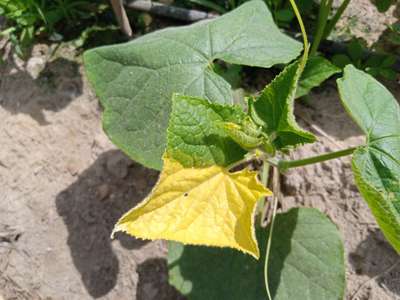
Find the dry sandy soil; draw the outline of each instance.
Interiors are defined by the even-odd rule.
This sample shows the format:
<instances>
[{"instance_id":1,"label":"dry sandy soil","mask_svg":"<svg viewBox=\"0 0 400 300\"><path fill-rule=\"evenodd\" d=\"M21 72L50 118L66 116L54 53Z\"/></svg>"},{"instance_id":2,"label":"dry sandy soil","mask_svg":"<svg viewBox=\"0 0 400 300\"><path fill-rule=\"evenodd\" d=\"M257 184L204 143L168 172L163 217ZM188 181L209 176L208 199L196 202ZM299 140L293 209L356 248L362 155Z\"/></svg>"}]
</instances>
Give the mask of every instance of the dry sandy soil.
<instances>
[{"instance_id":1,"label":"dry sandy soil","mask_svg":"<svg viewBox=\"0 0 400 300\"><path fill-rule=\"evenodd\" d=\"M69 48L62 48L49 60L49 47L40 45L35 48L33 57L24 66L20 61L10 58L0 69L0 300L17 299L66 299L70 300L101 299L175 300L182 298L167 284L166 251L164 242L146 242L120 235L114 241L109 238L113 225L120 215L144 198L156 181L158 174L131 161L112 145L102 131L100 122L101 110L87 83L80 61ZM347 299L351 299L360 286L365 283L354 298L378 300L400 299L400 259L383 237L353 181L349 159L345 158L292 171L283 178L282 188L284 195L282 209L303 205L317 208L327 214L339 228L345 243L347 271ZM333 80L313 93L309 106L299 106L296 113L301 124L319 136L319 143L301 149L294 156L300 157L360 144L363 138L341 107ZM400 99L399 87L393 86L394 94Z\"/></svg>"}]
</instances>

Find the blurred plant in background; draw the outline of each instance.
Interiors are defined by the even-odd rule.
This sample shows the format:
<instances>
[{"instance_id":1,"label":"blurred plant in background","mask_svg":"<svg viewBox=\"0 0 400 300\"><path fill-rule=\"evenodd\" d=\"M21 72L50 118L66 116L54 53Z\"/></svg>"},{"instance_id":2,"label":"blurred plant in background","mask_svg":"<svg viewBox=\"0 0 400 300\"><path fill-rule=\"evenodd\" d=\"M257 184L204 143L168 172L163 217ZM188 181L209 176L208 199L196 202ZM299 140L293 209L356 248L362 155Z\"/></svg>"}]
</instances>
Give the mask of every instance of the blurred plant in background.
<instances>
[{"instance_id":1,"label":"blurred plant in background","mask_svg":"<svg viewBox=\"0 0 400 300\"><path fill-rule=\"evenodd\" d=\"M107 0L96 0L92 1L86 0L0 0L0 16L6 19L5 28L0 32L0 36L7 37L12 44L17 55L24 58L28 53L31 46L37 40L48 40L53 41L72 40L77 39L77 45L82 44L82 39L86 38L94 31L102 30L110 24L115 24L112 13ZM104 18L106 18L103 26L99 26Z\"/></svg>"}]
</instances>

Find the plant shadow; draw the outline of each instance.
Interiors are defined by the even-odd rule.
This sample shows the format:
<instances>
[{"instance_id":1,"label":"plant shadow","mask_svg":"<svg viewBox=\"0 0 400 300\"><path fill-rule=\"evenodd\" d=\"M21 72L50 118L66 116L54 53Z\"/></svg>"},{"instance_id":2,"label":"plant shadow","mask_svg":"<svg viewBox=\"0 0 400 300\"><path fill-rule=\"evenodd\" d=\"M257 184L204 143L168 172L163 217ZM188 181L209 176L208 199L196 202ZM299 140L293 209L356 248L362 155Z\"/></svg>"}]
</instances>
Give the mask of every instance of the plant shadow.
<instances>
[{"instance_id":1,"label":"plant shadow","mask_svg":"<svg viewBox=\"0 0 400 300\"><path fill-rule=\"evenodd\" d=\"M110 235L114 225L121 215L134 206L147 195L157 179L158 173L133 162L119 151L113 150L101 154L92 166L82 173L74 183L56 196L56 205L57 211L66 225L69 234L67 241L74 264L81 275L81 279L87 291L92 297L96 298L106 295L116 284L119 271L119 264L118 259L112 248ZM124 248L131 249L139 249L148 242L128 237L123 234L117 234L116 237Z\"/></svg>"},{"instance_id":2,"label":"plant shadow","mask_svg":"<svg viewBox=\"0 0 400 300\"><path fill-rule=\"evenodd\" d=\"M166 259L158 258L153 258L145 261L138 266L137 271L139 278L137 289L137 300L185 300L186 298L180 294L177 290L168 283L168 270L167 263Z\"/></svg>"},{"instance_id":3,"label":"plant shadow","mask_svg":"<svg viewBox=\"0 0 400 300\"><path fill-rule=\"evenodd\" d=\"M41 125L47 125L50 123L46 120L45 111L59 112L68 106L72 101L82 94L83 84L82 77L79 71L79 64L76 62L63 57L59 57L46 63L44 57L33 57L22 67L17 65L8 58L6 65L0 68L0 106L12 114L26 114L30 116Z\"/></svg>"},{"instance_id":4,"label":"plant shadow","mask_svg":"<svg viewBox=\"0 0 400 300\"><path fill-rule=\"evenodd\" d=\"M399 283L400 279L400 257L386 240L379 228L369 230L368 236L357 246L356 250L350 253L349 256L350 265L358 275L366 275L371 278L375 278L378 284L385 287L392 292L400 296L400 287Z\"/></svg>"}]
</instances>

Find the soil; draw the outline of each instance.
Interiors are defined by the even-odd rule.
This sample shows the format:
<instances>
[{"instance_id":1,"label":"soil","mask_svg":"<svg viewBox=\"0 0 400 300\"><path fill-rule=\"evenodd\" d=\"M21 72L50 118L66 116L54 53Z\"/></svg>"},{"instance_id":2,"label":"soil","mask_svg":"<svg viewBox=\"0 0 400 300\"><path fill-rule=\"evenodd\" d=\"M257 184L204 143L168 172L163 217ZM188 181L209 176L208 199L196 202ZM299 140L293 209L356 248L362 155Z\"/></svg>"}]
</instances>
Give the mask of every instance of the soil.
<instances>
[{"instance_id":1,"label":"soil","mask_svg":"<svg viewBox=\"0 0 400 300\"><path fill-rule=\"evenodd\" d=\"M121 234L111 241L110 236L113 225L120 216L146 196L157 179L158 173L131 161L111 144L101 129L101 110L86 80L80 58L76 57L73 49L64 46L51 56L52 48L44 45L36 45L32 56L26 64L10 56L0 70L0 300L19 299L108 299L173 300L182 299L174 289L168 285L165 243L160 241L150 242L138 240ZM299 205L318 208L329 216L338 227L344 239L347 271L347 286L346 299L366 299L379 300L400 299L400 259L382 235L354 183L349 157L290 171L282 179L283 198L281 211ZM300 124L318 135L319 143L299 149L293 157L304 157L361 144L364 139L340 105L334 82L330 82L312 93L306 105L298 105L296 112ZM400 100L400 87L392 84L393 91Z\"/></svg>"}]
</instances>

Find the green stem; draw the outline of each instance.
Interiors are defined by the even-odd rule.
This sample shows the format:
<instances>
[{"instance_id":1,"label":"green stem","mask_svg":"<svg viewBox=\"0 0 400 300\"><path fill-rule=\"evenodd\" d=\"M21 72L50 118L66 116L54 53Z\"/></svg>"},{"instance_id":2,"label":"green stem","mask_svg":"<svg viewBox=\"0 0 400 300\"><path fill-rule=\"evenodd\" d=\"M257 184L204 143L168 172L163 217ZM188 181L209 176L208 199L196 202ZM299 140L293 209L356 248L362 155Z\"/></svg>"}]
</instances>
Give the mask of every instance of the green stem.
<instances>
[{"instance_id":1,"label":"green stem","mask_svg":"<svg viewBox=\"0 0 400 300\"><path fill-rule=\"evenodd\" d=\"M272 243L272 239L275 221L275 217L277 212L278 203L280 195L280 175L278 167L273 167L273 195L274 193L273 202L273 209L272 216L267 244L265 263L265 279L267 295L269 300L273 300L271 292L269 288L268 262L269 262L270 251ZM297 6L295 0L290 0L291 5L298 21L300 26L303 38L304 46L304 51L302 59L299 66L300 72L303 72L305 66L307 62L309 53L309 44L307 35L303 21L301 15ZM263 163L266 164L266 162Z\"/></svg>"},{"instance_id":2,"label":"green stem","mask_svg":"<svg viewBox=\"0 0 400 300\"><path fill-rule=\"evenodd\" d=\"M262 167L261 178L262 184L266 187L268 186L269 174L270 166L268 162L266 161L265 160Z\"/></svg>"},{"instance_id":3,"label":"green stem","mask_svg":"<svg viewBox=\"0 0 400 300\"><path fill-rule=\"evenodd\" d=\"M284 160L282 160L278 162L278 166L281 171L284 171L288 169L304 166L318 163L350 155L358 148L356 147L352 148L351 148L321 155L304 159L288 161Z\"/></svg>"},{"instance_id":4,"label":"green stem","mask_svg":"<svg viewBox=\"0 0 400 300\"><path fill-rule=\"evenodd\" d=\"M261 178L262 184L266 187L268 187L270 165L266 159L264 159L261 173ZM267 211L267 210L269 203L270 202L267 202L265 197L263 197L261 201L259 203L259 212L261 212L261 214L260 223L263 228Z\"/></svg>"},{"instance_id":5,"label":"green stem","mask_svg":"<svg viewBox=\"0 0 400 300\"><path fill-rule=\"evenodd\" d=\"M295 0L290 0L292 7L297 19L301 30L303 41L304 47L304 51L303 56L300 62L299 69L300 74L303 72L308 60L310 47L309 44L308 38L304 24L301 15L297 6L295 2Z\"/></svg>"},{"instance_id":6,"label":"green stem","mask_svg":"<svg viewBox=\"0 0 400 300\"><path fill-rule=\"evenodd\" d=\"M230 170L239 166L243 164L248 163L252 161L257 158L255 154L251 154L247 156L245 156L242 160L232 163L232 164L227 166L226 169L229 170Z\"/></svg>"},{"instance_id":7,"label":"green stem","mask_svg":"<svg viewBox=\"0 0 400 300\"><path fill-rule=\"evenodd\" d=\"M331 11L333 3L333 0L322 0L320 6L320 8L318 18L317 28L314 36L314 40L311 48L310 55L310 56L314 56L317 52L324 35L326 26L328 21L329 15Z\"/></svg>"},{"instance_id":8,"label":"green stem","mask_svg":"<svg viewBox=\"0 0 400 300\"><path fill-rule=\"evenodd\" d=\"M331 33L335 27L337 23L341 17L348 6L351 0L344 0L333 17L328 23L326 26L325 31L323 37L323 39L326 39Z\"/></svg>"},{"instance_id":9,"label":"green stem","mask_svg":"<svg viewBox=\"0 0 400 300\"><path fill-rule=\"evenodd\" d=\"M265 267L264 274L265 272L265 277L266 289L268 297L269 300L273 300L269 286L269 273L268 271L270 251L272 243L272 239L275 221L280 194L280 174L278 168L274 167L273 170L273 209L272 216L267 244L266 249Z\"/></svg>"},{"instance_id":10,"label":"green stem","mask_svg":"<svg viewBox=\"0 0 400 300\"><path fill-rule=\"evenodd\" d=\"M295 2L295 0L290 0L291 5L298 21L301 31L302 34L305 51L307 52L309 52L305 50L309 48L309 46L308 38L305 28L301 15L297 6Z\"/></svg>"}]
</instances>

